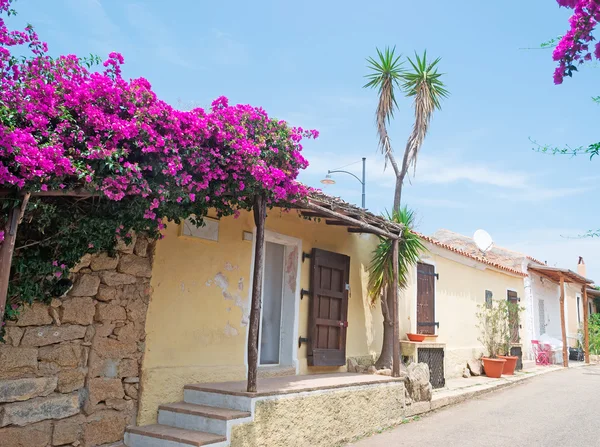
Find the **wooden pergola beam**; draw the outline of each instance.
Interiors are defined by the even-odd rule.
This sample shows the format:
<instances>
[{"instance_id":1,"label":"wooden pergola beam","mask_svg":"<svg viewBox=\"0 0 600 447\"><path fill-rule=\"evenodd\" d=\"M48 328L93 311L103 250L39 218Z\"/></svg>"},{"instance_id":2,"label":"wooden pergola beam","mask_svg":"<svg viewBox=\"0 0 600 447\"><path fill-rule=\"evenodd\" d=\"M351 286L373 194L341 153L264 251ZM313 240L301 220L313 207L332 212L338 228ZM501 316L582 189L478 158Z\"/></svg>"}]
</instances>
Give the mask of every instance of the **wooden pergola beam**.
<instances>
[{"instance_id":1,"label":"wooden pergola beam","mask_svg":"<svg viewBox=\"0 0 600 447\"><path fill-rule=\"evenodd\" d=\"M392 314L393 328L392 377L400 377L400 351L399 328L399 302L398 297L399 291L398 276L399 240L395 238L392 242L393 284L393 310Z\"/></svg>"},{"instance_id":2,"label":"wooden pergola beam","mask_svg":"<svg viewBox=\"0 0 600 447\"><path fill-rule=\"evenodd\" d=\"M31 194L27 192L23 197L19 208L11 208L8 214L8 218L5 227L4 240L0 245L0 322L4 321L4 314L6 306L12 261L17 235L17 230L19 225L22 220Z\"/></svg>"},{"instance_id":3,"label":"wooden pergola beam","mask_svg":"<svg viewBox=\"0 0 600 447\"><path fill-rule=\"evenodd\" d=\"M350 233L355 233L364 234L362 233L371 234L378 234L371 231L358 228L350 227L346 230Z\"/></svg>"},{"instance_id":4,"label":"wooden pergola beam","mask_svg":"<svg viewBox=\"0 0 600 447\"><path fill-rule=\"evenodd\" d=\"M326 219L325 222L327 225L336 226L350 226L352 225L347 222L338 220Z\"/></svg>"},{"instance_id":5,"label":"wooden pergola beam","mask_svg":"<svg viewBox=\"0 0 600 447\"><path fill-rule=\"evenodd\" d=\"M82 198L95 197L99 196L102 194L87 191L82 189L75 189L66 191L58 190L40 191L38 192L26 193L33 197L78 197ZM18 191L7 189L0 189L0 196L9 196L14 195L19 193Z\"/></svg>"},{"instance_id":6,"label":"wooden pergola beam","mask_svg":"<svg viewBox=\"0 0 600 447\"><path fill-rule=\"evenodd\" d=\"M568 360L569 362L568 353L567 338L565 320L565 301L564 276L560 275L559 288L560 286L560 320L561 326L562 340L563 348L562 346L563 356L563 366L568 368Z\"/></svg>"},{"instance_id":7,"label":"wooden pergola beam","mask_svg":"<svg viewBox=\"0 0 600 447\"><path fill-rule=\"evenodd\" d=\"M301 215L305 217L314 218L323 218L324 216L320 213L309 211L301 210Z\"/></svg>"}]
</instances>

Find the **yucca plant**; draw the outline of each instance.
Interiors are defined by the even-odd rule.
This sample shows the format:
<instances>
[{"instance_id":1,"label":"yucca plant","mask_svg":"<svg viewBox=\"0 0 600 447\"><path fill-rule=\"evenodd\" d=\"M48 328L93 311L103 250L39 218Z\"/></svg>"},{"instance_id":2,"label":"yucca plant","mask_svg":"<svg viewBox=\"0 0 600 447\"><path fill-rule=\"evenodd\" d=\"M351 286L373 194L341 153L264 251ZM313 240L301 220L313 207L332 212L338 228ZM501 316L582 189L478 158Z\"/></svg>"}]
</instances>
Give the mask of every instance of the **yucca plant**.
<instances>
[{"instance_id":1,"label":"yucca plant","mask_svg":"<svg viewBox=\"0 0 600 447\"><path fill-rule=\"evenodd\" d=\"M395 203L400 204L402 187L404 178L411 166L415 169L419 152L429 129L431 119L435 110L441 109L441 100L449 96L449 93L441 79L443 74L438 72L437 65L441 59L439 57L429 64L427 60L427 54L425 50L422 57L415 53L415 59L406 58L413 69L402 73L403 82L402 87L407 97L414 97L414 115L415 119L412 132L408 139L404 154L403 161L396 192Z\"/></svg>"},{"instance_id":2,"label":"yucca plant","mask_svg":"<svg viewBox=\"0 0 600 447\"><path fill-rule=\"evenodd\" d=\"M415 53L415 59L406 58L413 69L406 71L403 67L402 55L395 55L395 48L386 47L384 51L377 49L377 58L367 57L367 66L371 72L365 76L369 81L362 87L377 89L379 97L376 113L376 123L380 150L384 154L386 163L390 161L396 177L393 210L399 210L401 205L401 195L404 179L410 167L416 167L417 157L428 130L432 115L435 110L441 108L441 100L449 95L441 79L443 74L438 72L437 67L440 57L428 64L426 50L421 57ZM398 106L396 98L398 89L408 97L414 97L415 122L404 152L402 167L398 166L392 148L387 127Z\"/></svg>"},{"instance_id":3,"label":"yucca plant","mask_svg":"<svg viewBox=\"0 0 600 447\"><path fill-rule=\"evenodd\" d=\"M380 356L376 363L377 368L392 368L393 342L393 323L391 310L393 305L393 277L392 240L380 236L378 245L374 251L369 269L369 292L372 306L376 304L377 300L381 300L381 307L384 321L383 342ZM411 270L419 260L421 255L426 249L421 240L412 230L414 224L415 216L414 211L404 207L399 210L394 210L386 217L391 221L402 225L403 229L398 246L398 285L401 290L406 288Z\"/></svg>"},{"instance_id":4,"label":"yucca plant","mask_svg":"<svg viewBox=\"0 0 600 447\"><path fill-rule=\"evenodd\" d=\"M379 138L379 145L382 152L386 157L386 163L388 159L395 164L387 130L387 125L393 117L394 111L398 106L396 100L396 89L400 89L400 84L403 72L401 55L395 55L395 48L386 47L384 51L380 51L377 47L377 59L371 57L367 58L367 65L371 72L365 76L369 81L362 88L373 88L378 90L379 98L376 114L377 131Z\"/></svg>"}]
</instances>

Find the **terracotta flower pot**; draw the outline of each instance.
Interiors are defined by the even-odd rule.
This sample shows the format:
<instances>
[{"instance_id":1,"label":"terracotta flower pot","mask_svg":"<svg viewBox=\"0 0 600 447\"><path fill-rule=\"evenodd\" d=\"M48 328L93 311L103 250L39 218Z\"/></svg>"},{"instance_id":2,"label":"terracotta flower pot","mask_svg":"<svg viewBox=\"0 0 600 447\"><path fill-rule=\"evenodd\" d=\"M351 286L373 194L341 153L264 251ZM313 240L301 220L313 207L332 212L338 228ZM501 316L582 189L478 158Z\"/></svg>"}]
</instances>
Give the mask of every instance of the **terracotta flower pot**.
<instances>
[{"instance_id":1,"label":"terracotta flower pot","mask_svg":"<svg viewBox=\"0 0 600 447\"><path fill-rule=\"evenodd\" d=\"M500 359L505 359L506 361L504 365L503 371L502 374L507 375L514 375L514 370L515 372L516 365L518 358L517 356L506 356L498 355L499 360Z\"/></svg>"},{"instance_id":2,"label":"terracotta flower pot","mask_svg":"<svg viewBox=\"0 0 600 447\"><path fill-rule=\"evenodd\" d=\"M418 334L408 333L406 334L409 340L415 342L420 342L424 341L426 336L422 334Z\"/></svg>"},{"instance_id":3,"label":"terracotta flower pot","mask_svg":"<svg viewBox=\"0 0 600 447\"><path fill-rule=\"evenodd\" d=\"M506 360L504 359L493 359L484 357L482 358L484 371L486 376L492 378L500 378L502 374Z\"/></svg>"}]
</instances>

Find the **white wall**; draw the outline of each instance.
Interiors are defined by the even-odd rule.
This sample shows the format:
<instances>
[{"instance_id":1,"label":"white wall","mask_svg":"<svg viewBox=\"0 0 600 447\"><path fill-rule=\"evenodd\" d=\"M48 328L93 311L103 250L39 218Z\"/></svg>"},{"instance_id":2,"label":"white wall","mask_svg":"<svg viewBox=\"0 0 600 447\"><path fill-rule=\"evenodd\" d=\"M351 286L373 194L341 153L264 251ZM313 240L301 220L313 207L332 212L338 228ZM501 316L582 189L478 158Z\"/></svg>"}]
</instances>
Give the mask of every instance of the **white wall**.
<instances>
[{"instance_id":1,"label":"white wall","mask_svg":"<svg viewBox=\"0 0 600 447\"><path fill-rule=\"evenodd\" d=\"M533 298L534 334L533 339L537 339L541 336L540 329L540 324L539 301L543 299L545 308L546 330L546 334L561 341L562 337L560 323L560 288L557 284L530 271L531 287Z\"/></svg>"}]
</instances>

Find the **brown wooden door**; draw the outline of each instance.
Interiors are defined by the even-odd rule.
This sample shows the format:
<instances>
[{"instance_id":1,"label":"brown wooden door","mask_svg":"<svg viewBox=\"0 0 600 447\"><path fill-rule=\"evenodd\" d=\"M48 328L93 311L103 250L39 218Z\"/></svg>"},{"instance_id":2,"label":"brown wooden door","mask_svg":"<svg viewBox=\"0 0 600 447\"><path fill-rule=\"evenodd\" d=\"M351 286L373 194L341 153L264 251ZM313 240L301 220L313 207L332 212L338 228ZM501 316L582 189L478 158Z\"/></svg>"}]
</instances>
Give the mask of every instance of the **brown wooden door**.
<instances>
[{"instance_id":1,"label":"brown wooden door","mask_svg":"<svg viewBox=\"0 0 600 447\"><path fill-rule=\"evenodd\" d=\"M518 343L520 339L519 334L519 329L520 323L518 317L518 311L515 309L510 311L509 318L509 322L511 326L511 343ZM517 292L508 290L507 293L507 300L511 303L518 305L519 300L518 297Z\"/></svg>"},{"instance_id":2,"label":"brown wooden door","mask_svg":"<svg viewBox=\"0 0 600 447\"><path fill-rule=\"evenodd\" d=\"M312 266L309 323L308 366L341 366L346 364L346 346L348 303L350 257L341 254L313 248L311 258Z\"/></svg>"},{"instance_id":3,"label":"brown wooden door","mask_svg":"<svg viewBox=\"0 0 600 447\"><path fill-rule=\"evenodd\" d=\"M435 266L423 263L417 263L417 332L423 334L435 334Z\"/></svg>"}]
</instances>

